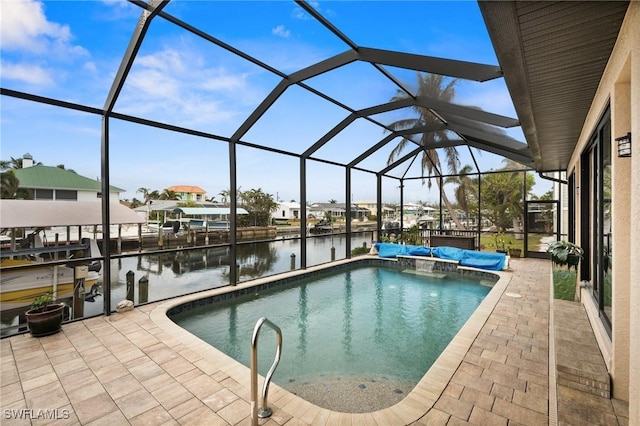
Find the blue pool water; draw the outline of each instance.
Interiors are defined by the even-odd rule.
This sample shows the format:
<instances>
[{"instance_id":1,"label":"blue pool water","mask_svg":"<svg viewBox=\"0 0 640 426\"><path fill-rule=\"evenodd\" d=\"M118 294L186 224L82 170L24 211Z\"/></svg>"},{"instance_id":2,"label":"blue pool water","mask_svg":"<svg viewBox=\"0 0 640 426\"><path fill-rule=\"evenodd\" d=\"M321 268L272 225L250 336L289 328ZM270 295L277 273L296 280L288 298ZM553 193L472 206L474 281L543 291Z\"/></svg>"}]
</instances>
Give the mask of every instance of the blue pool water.
<instances>
[{"instance_id":1,"label":"blue pool water","mask_svg":"<svg viewBox=\"0 0 640 426\"><path fill-rule=\"evenodd\" d=\"M380 404L387 406L406 395L417 383L489 292L491 288L469 278L455 275L444 278L433 278L381 267L362 267L300 281L273 290L189 310L171 316L173 321L243 364L249 367L251 335L257 320L264 316L280 327L283 334L282 360L274 376L275 383L315 403L335 409L335 405L323 402L333 388L356 387L358 391L379 386L388 388L382 392L392 396ZM258 339L259 371L264 375L274 360L276 333L264 326ZM365 411L382 407L377 405L349 411ZM327 398L340 399L345 396L334 395Z\"/></svg>"}]
</instances>

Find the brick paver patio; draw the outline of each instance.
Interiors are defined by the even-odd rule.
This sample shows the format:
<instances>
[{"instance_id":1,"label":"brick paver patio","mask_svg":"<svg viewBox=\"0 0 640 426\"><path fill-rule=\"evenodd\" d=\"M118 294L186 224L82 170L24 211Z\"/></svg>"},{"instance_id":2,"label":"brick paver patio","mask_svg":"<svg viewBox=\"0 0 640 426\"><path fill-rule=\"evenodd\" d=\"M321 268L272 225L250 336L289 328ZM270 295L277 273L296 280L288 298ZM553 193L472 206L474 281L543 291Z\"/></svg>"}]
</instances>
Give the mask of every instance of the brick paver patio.
<instances>
[{"instance_id":1,"label":"brick paver patio","mask_svg":"<svg viewBox=\"0 0 640 426\"><path fill-rule=\"evenodd\" d=\"M158 312L161 302L137 308L130 312L65 324L61 333L38 339L25 334L1 340L1 389L2 425L118 425L122 424L143 425L250 425L250 394L247 368L207 355L211 349L202 344L192 345L193 338L178 334L162 320L163 312ZM560 413L556 414L555 386L550 389L549 353L550 347L549 319L550 267L548 260L512 260L513 272L484 323L476 325L473 336L462 335L464 351L459 359L443 360L439 367L429 373L432 377L442 376L445 381L442 389L426 384L419 386L396 408L354 415L334 412L314 406L272 384L269 399L274 412L273 417L259 421L263 425L397 425L404 424L445 425L468 424L491 425L523 424L532 425L555 424L559 414L562 424L571 424L571 416L563 414L564 404L559 404ZM590 394L579 402L582 411L597 410L604 424L625 424L625 404ZM573 389L570 396L574 400L584 393Z\"/></svg>"}]
</instances>

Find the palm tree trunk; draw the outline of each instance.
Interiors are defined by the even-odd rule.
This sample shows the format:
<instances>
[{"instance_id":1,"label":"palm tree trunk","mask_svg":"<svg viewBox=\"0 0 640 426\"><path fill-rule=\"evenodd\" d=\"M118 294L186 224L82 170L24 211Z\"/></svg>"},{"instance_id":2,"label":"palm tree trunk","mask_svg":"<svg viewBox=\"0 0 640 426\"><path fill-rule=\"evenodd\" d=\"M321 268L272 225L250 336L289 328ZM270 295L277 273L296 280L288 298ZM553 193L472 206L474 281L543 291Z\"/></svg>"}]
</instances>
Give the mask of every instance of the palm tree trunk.
<instances>
[{"instance_id":1,"label":"palm tree trunk","mask_svg":"<svg viewBox=\"0 0 640 426\"><path fill-rule=\"evenodd\" d=\"M442 191L442 200L444 203L450 215L456 226L456 229L464 229L462 225L456 215L452 205L443 189Z\"/></svg>"},{"instance_id":2,"label":"palm tree trunk","mask_svg":"<svg viewBox=\"0 0 640 426\"><path fill-rule=\"evenodd\" d=\"M442 177L438 170L434 168L434 170L436 177L436 184L438 185L440 192L442 201L445 205L446 208L450 215L450 216L456 225L456 229L463 229L463 228L456 215L452 205L447 196L444 188L440 186L441 180L442 182ZM442 217L441 220L442 223Z\"/></svg>"}]
</instances>

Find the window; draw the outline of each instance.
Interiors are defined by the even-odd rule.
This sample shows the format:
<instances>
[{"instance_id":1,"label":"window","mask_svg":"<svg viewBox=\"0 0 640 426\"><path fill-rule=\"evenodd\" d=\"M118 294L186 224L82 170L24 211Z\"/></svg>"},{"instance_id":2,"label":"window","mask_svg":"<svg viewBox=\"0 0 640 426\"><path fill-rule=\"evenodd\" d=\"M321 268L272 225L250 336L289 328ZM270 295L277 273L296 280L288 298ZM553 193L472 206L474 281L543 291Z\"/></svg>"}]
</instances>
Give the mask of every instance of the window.
<instances>
[{"instance_id":1,"label":"window","mask_svg":"<svg viewBox=\"0 0 640 426\"><path fill-rule=\"evenodd\" d=\"M34 199L37 200L52 200L54 199L53 194L53 190L49 189L35 189L35 195Z\"/></svg>"},{"instance_id":2,"label":"window","mask_svg":"<svg viewBox=\"0 0 640 426\"><path fill-rule=\"evenodd\" d=\"M77 201L77 191L71 190L56 190L56 200L70 200Z\"/></svg>"}]
</instances>

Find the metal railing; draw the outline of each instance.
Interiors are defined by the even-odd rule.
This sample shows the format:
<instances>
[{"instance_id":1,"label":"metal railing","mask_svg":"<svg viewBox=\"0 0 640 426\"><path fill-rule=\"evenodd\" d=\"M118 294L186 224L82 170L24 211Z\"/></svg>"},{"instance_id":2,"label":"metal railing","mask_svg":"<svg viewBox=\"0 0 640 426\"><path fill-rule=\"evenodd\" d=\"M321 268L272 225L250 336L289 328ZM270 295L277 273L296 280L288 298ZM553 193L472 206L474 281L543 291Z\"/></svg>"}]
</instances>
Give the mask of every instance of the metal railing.
<instances>
[{"instance_id":1,"label":"metal railing","mask_svg":"<svg viewBox=\"0 0 640 426\"><path fill-rule=\"evenodd\" d=\"M281 358L282 344L282 334L280 328L263 316L258 321L255 326L251 342L250 369L251 367L251 418L252 426L258 426L258 418L265 418L271 416L272 412L267 403L268 391L272 376ZM258 368L257 361L258 355L257 350L257 346L260 329L265 324L272 328L277 333L277 347L275 359L265 378L262 393L262 403L259 409L257 405L258 377Z\"/></svg>"}]
</instances>

